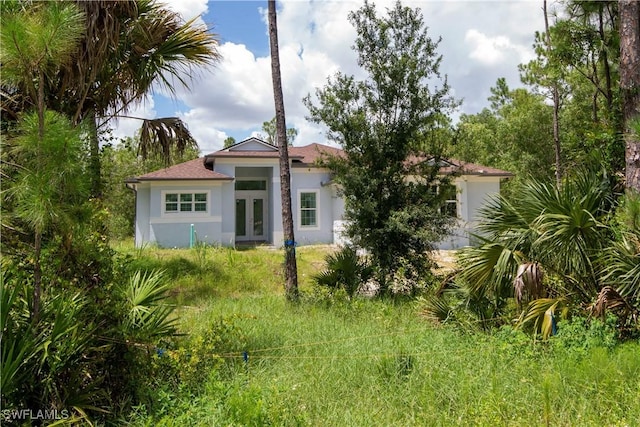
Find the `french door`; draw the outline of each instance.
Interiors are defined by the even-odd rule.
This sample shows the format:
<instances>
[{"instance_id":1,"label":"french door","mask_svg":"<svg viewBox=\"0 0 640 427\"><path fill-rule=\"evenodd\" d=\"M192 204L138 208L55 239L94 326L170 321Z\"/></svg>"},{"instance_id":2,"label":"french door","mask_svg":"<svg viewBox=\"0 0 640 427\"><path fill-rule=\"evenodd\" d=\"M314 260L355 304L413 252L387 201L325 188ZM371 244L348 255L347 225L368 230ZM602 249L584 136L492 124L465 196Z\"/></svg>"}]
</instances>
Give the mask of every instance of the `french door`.
<instances>
[{"instance_id":1,"label":"french door","mask_svg":"<svg viewBox=\"0 0 640 427\"><path fill-rule=\"evenodd\" d=\"M235 209L236 227L236 241L262 241L267 240L267 202L266 192L262 192L236 191Z\"/></svg>"}]
</instances>

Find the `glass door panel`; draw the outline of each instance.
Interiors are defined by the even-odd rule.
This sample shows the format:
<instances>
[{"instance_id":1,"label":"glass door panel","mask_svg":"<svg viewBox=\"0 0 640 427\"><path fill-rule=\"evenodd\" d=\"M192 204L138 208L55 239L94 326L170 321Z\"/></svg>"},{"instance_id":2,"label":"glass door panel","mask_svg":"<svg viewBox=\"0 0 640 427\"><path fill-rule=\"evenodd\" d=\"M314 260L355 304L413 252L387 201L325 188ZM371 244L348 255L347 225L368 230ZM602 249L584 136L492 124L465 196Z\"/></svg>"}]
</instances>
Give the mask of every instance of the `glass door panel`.
<instances>
[{"instance_id":1,"label":"glass door panel","mask_svg":"<svg viewBox=\"0 0 640 427\"><path fill-rule=\"evenodd\" d=\"M263 204L263 199L257 198L253 200L253 233L254 237L261 237L264 233L264 229L263 225L264 221L263 208L264 202Z\"/></svg>"},{"instance_id":2,"label":"glass door panel","mask_svg":"<svg viewBox=\"0 0 640 427\"><path fill-rule=\"evenodd\" d=\"M246 236L246 225L247 221L246 212L246 199L236 199L236 236Z\"/></svg>"}]
</instances>

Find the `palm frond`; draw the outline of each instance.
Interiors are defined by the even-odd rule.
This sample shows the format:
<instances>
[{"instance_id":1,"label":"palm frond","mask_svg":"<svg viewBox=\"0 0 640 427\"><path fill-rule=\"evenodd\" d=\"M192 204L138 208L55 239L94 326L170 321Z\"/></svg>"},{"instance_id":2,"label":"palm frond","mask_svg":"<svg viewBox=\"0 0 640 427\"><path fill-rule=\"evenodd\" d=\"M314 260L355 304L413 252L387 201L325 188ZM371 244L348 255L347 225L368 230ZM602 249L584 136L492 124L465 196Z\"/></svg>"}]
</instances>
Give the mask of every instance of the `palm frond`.
<instances>
[{"instance_id":1,"label":"palm frond","mask_svg":"<svg viewBox=\"0 0 640 427\"><path fill-rule=\"evenodd\" d=\"M478 247L466 248L460 252L458 260L460 267L459 277L468 284L470 291L480 296L491 295L497 305L499 300L503 300L511 296L512 290L512 283L518 266L522 261L522 254L507 247L500 242L486 243Z\"/></svg>"},{"instance_id":2,"label":"palm frond","mask_svg":"<svg viewBox=\"0 0 640 427\"><path fill-rule=\"evenodd\" d=\"M544 297L543 278L543 272L539 263L535 263L527 262L519 265L514 282L514 293L517 303L521 304L524 299L538 299Z\"/></svg>"},{"instance_id":3,"label":"palm frond","mask_svg":"<svg viewBox=\"0 0 640 427\"><path fill-rule=\"evenodd\" d=\"M434 294L423 297L420 298L419 302L421 309L421 314L427 319L436 323L445 323L453 314L453 310L450 300L446 294L442 293L443 294Z\"/></svg>"},{"instance_id":4,"label":"palm frond","mask_svg":"<svg viewBox=\"0 0 640 427\"><path fill-rule=\"evenodd\" d=\"M628 233L621 236L620 240L616 241L604 254L602 262L604 266L604 273L603 282L616 288L620 295L639 304L640 302L640 235Z\"/></svg>"},{"instance_id":5,"label":"palm frond","mask_svg":"<svg viewBox=\"0 0 640 427\"><path fill-rule=\"evenodd\" d=\"M12 281L11 272L3 267L0 276L0 343L0 355L1 359L0 370L2 377L0 384L0 391L4 397L10 394L28 377L28 371L22 368L29 365L36 358L38 351L38 346L31 332L31 327L28 317L24 317L24 322L19 321L21 317L15 313L21 310L29 312L26 302L20 298L19 288L7 285Z\"/></svg>"},{"instance_id":6,"label":"palm frond","mask_svg":"<svg viewBox=\"0 0 640 427\"><path fill-rule=\"evenodd\" d=\"M166 293L172 286L166 281L163 271L143 272L138 271L131 276L127 284L121 290L125 300L125 312L124 327L127 334L138 339L146 339L174 334L176 319L169 318L174 307L165 303Z\"/></svg>"},{"instance_id":7,"label":"palm frond","mask_svg":"<svg viewBox=\"0 0 640 427\"><path fill-rule=\"evenodd\" d=\"M517 323L517 327L522 327L532 325L535 331L540 333L545 340L552 335L556 315L560 311L562 312L561 317L566 316L567 310L568 299L562 297L558 298L542 298L532 301L521 315Z\"/></svg>"},{"instance_id":8,"label":"palm frond","mask_svg":"<svg viewBox=\"0 0 640 427\"><path fill-rule=\"evenodd\" d=\"M169 118L145 119L141 128L140 141L138 148L138 153L144 160L153 154L157 155L163 159L167 165L171 163L171 156L172 148L176 150L178 154L183 154L187 149L192 148L197 149L198 145L186 126L178 117L170 117Z\"/></svg>"},{"instance_id":9,"label":"palm frond","mask_svg":"<svg viewBox=\"0 0 640 427\"><path fill-rule=\"evenodd\" d=\"M147 58L147 68L153 71L154 75L159 78L164 88L174 94L175 86L167 77L176 78L184 87L188 87L188 83L183 78L192 76L194 67L216 64L221 58L216 48L218 44L217 38L204 27L200 27L195 24L195 18L179 26L177 24L179 16L168 12L155 22L151 23L148 33L157 39L152 43L155 47ZM172 29L168 34L162 36L162 29Z\"/></svg>"},{"instance_id":10,"label":"palm frond","mask_svg":"<svg viewBox=\"0 0 640 427\"><path fill-rule=\"evenodd\" d=\"M614 288L610 286L606 286L602 288L593 304L590 305L589 310L594 316L603 317L609 312L615 313L623 324L630 318L634 323L638 323L638 319L640 314L640 310L632 305Z\"/></svg>"},{"instance_id":11,"label":"palm frond","mask_svg":"<svg viewBox=\"0 0 640 427\"><path fill-rule=\"evenodd\" d=\"M325 257L326 268L318 274L313 277L316 284L334 289L341 288L345 289L349 297L353 297L363 283L369 279L372 273L372 269L367 260L359 256L355 248L347 246L335 253L330 254Z\"/></svg>"}]
</instances>

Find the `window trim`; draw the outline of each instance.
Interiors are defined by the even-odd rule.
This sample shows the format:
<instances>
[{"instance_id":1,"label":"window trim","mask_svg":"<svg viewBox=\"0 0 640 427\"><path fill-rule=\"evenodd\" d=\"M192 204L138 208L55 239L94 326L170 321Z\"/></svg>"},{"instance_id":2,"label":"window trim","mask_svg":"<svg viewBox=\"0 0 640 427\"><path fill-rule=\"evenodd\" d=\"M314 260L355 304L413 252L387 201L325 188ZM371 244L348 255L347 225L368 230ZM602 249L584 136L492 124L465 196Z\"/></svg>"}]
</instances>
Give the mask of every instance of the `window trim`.
<instances>
[{"instance_id":1,"label":"window trim","mask_svg":"<svg viewBox=\"0 0 640 427\"><path fill-rule=\"evenodd\" d=\"M198 217L209 216L210 210L211 192L208 190L161 190L161 217ZM170 194L177 194L177 200L176 202L178 210L175 211L167 210L167 202L166 197ZM205 204L206 208L204 211L196 211L195 209L196 203L204 203L196 201L196 194L205 194L206 198ZM192 210L190 211L182 211L180 208L182 203L190 203ZM181 195L186 194L191 195L191 202L181 202Z\"/></svg>"},{"instance_id":2,"label":"window trim","mask_svg":"<svg viewBox=\"0 0 640 427\"><path fill-rule=\"evenodd\" d=\"M320 189L298 189L297 194L297 229L301 231L309 231L320 230ZM302 225L302 194L311 193L315 194L315 198L316 204L315 208L316 218L316 225ZM310 210L309 208L305 208L305 210Z\"/></svg>"},{"instance_id":3,"label":"window trim","mask_svg":"<svg viewBox=\"0 0 640 427\"><path fill-rule=\"evenodd\" d=\"M460 216L459 203L458 195L460 192L460 190L454 181L446 184L450 186L455 190L455 198L449 199L448 198L444 200L444 205L439 209L441 214L448 214L448 206L453 204L455 207L455 215L448 215L459 220ZM442 185L438 184L437 189L438 194L440 193Z\"/></svg>"}]
</instances>

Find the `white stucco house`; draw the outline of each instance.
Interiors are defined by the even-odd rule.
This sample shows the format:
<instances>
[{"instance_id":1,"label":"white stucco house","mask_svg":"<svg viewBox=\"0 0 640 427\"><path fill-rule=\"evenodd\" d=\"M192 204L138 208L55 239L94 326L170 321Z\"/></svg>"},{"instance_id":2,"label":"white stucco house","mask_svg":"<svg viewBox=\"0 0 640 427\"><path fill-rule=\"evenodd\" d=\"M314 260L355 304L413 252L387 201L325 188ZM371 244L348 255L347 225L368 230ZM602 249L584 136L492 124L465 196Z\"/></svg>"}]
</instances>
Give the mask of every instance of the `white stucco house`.
<instances>
[{"instance_id":1,"label":"white stucco house","mask_svg":"<svg viewBox=\"0 0 640 427\"><path fill-rule=\"evenodd\" d=\"M232 246L246 242L283 246L282 215L278 148L256 138L249 138L230 147L193 160L127 180L127 186L136 192L135 245L154 244L163 247L187 247L195 241ZM325 154L333 155L341 153L340 149L320 144L311 144L299 147L289 147L292 205L296 241L298 245L325 243L339 243L343 226L344 202L336 185L332 184L329 170L318 165L317 161ZM468 232L472 230L475 214L489 195L500 191L500 181L511 176L509 172L450 160L442 167L448 171L457 170L461 174L455 178L455 188L447 210L458 217L458 229L440 244L442 250L470 245Z\"/></svg>"}]
</instances>

